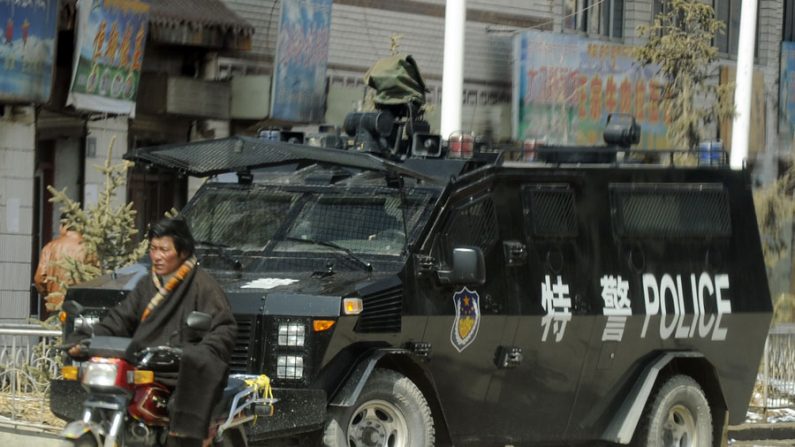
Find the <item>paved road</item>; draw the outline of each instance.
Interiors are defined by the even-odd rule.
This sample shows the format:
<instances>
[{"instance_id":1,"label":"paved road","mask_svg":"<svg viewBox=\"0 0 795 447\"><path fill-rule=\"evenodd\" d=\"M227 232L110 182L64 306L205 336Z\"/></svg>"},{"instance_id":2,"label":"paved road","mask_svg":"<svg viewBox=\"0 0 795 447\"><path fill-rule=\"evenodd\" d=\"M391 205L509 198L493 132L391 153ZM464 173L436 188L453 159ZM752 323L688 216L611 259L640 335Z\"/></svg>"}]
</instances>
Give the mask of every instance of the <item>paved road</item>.
<instances>
[{"instance_id":1,"label":"paved road","mask_svg":"<svg viewBox=\"0 0 795 447\"><path fill-rule=\"evenodd\" d=\"M46 433L18 430L4 427L0 427L0 446L27 447L65 447L66 443L59 439L54 435Z\"/></svg>"},{"instance_id":2,"label":"paved road","mask_svg":"<svg viewBox=\"0 0 795 447\"><path fill-rule=\"evenodd\" d=\"M68 444L61 440L54 434L24 429L15 429L11 427L0 426L0 446L27 447L68 447ZM787 440L762 440L740 441L731 441L728 447L795 447L795 439L789 439Z\"/></svg>"},{"instance_id":3,"label":"paved road","mask_svg":"<svg viewBox=\"0 0 795 447\"><path fill-rule=\"evenodd\" d=\"M790 447L795 446L795 440L770 440L766 441L747 441L735 442L729 443L730 447L783 447L785 446Z\"/></svg>"}]
</instances>

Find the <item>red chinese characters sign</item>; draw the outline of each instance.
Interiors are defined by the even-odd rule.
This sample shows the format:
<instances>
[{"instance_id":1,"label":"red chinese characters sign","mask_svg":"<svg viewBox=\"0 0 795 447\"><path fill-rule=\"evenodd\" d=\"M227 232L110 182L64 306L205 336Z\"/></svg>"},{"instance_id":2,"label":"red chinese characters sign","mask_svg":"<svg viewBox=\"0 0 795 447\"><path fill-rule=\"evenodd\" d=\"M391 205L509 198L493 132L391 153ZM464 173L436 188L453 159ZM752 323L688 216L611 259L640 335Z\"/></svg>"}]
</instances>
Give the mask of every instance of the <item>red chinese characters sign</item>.
<instances>
[{"instance_id":1,"label":"red chinese characters sign","mask_svg":"<svg viewBox=\"0 0 795 447\"><path fill-rule=\"evenodd\" d=\"M543 138L550 143L587 145L602 144L602 134L608 113L633 114L643 130L639 148L668 148L665 119L661 110L659 81L654 79L654 69L640 67L631 56L631 47L615 44L596 42L578 36L526 30L515 38L514 107L514 137L520 140L527 138Z\"/></svg>"}]
</instances>

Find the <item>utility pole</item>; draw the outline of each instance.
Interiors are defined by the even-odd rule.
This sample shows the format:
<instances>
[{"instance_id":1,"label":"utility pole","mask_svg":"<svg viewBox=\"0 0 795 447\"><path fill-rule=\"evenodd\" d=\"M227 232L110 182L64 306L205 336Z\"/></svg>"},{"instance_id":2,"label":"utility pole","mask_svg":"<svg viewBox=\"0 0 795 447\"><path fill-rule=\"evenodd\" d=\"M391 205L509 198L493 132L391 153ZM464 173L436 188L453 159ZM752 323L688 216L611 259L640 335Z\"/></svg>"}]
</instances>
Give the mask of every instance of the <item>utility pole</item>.
<instances>
[{"instance_id":1,"label":"utility pole","mask_svg":"<svg viewBox=\"0 0 795 447\"><path fill-rule=\"evenodd\" d=\"M447 139L452 132L461 130L463 94L463 73L464 41L466 17L466 0L447 0L445 15L445 31L443 65L441 120L440 132L443 139Z\"/></svg>"},{"instance_id":2,"label":"utility pole","mask_svg":"<svg viewBox=\"0 0 795 447\"><path fill-rule=\"evenodd\" d=\"M738 45L736 75L735 80L736 86L734 98L735 112L736 114L733 121L730 161L731 168L737 170L742 168L748 152L753 68L758 0L742 0L739 40Z\"/></svg>"}]
</instances>

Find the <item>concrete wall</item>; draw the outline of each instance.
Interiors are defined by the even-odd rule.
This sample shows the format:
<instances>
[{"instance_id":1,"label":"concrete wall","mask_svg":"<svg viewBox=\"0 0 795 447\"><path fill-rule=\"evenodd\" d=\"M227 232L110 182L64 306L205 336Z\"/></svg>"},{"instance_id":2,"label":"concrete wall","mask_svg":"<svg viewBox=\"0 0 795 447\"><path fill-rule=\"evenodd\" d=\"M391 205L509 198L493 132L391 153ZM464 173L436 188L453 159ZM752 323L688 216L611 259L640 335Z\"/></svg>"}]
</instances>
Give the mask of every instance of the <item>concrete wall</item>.
<instances>
[{"instance_id":1,"label":"concrete wall","mask_svg":"<svg viewBox=\"0 0 795 447\"><path fill-rule=\"evenodd\" d=\"M0 320L15 320L27 318L30 312L30 286L32 282L31 260L33 199L33 188L35 140L34 112L31 107L13 107L6 107L6 114L0 121Z\"/></svg>"},{"instance_id":2,"label":"concrete wall","mask_svg":"<svg viewBox=\"0 0 795 447\"><path fill-rule=\"evenodd\" d=\"M104 186L104 176L96 169L97 165L104 167L111 141L114 141L112 149L112 159L111 164L121 163L123 155L127 152L128 140L128 119L123 117L94 120L87 123L87 140L95 139L96 154L86 154L85 167L85 175L83 207L87 208L95 204ZM126 202L126 193L123 187L116 190L116 194L112 199L113 207L119 207Z\"/></svg>"}]
</instances>

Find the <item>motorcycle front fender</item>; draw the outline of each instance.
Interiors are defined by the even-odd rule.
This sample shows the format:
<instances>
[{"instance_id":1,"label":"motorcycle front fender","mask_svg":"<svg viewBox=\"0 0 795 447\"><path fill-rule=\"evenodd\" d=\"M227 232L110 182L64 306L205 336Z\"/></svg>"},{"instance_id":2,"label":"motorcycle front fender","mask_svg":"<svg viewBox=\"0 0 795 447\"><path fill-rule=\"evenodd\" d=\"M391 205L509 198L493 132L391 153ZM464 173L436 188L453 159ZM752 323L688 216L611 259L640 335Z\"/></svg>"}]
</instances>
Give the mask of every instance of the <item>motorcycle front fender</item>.
<instances>
[{"instance_id":1,"label":"motorcycle front fender","mask_svg":"<svg viewBox=\"0 0 795 447\"><path fill-rule=\"evenodd\" d=\"M92 421L87 423L81 420L70 422L63 430L61 436L65 439L72 440L76 440L87 433L89 433L95 440L97 445L102 445L100 436L102 432L102 429L100 425Z\"/></svg>"}]
</instances>

